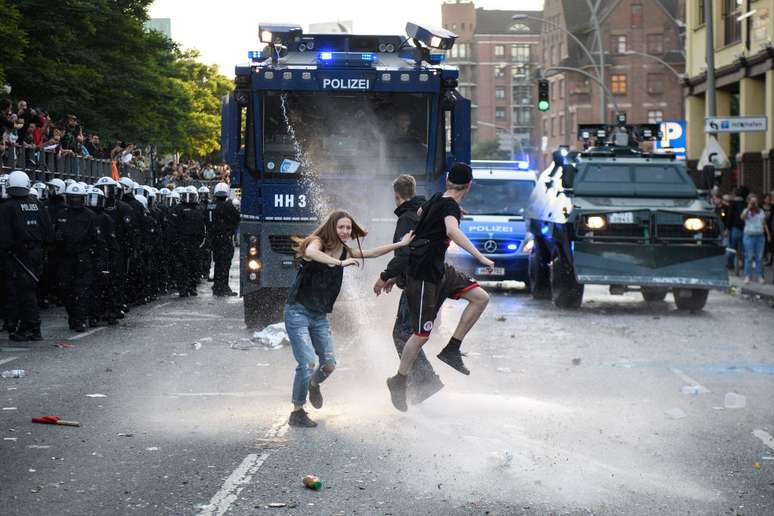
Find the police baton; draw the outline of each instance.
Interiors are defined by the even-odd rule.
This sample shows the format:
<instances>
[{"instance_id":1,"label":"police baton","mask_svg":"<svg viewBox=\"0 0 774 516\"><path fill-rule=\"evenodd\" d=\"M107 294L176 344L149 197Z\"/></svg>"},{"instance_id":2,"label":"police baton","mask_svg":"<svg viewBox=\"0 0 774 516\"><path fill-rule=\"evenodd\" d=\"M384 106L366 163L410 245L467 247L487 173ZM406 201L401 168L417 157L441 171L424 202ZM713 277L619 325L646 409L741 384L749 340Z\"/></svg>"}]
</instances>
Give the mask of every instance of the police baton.
<instances>
[{"instance_id":1,"label":"police baton","mask_svg":"<svg viewBox=\"0 0 774 516\"><path fill-rule=\"evenodd\" d=\"M32 278L35 283L39 283L39 280L37 276L21 261L15 253L11 253L11 254L14 259L23 270Z\"/></svg>"}]
</instances>

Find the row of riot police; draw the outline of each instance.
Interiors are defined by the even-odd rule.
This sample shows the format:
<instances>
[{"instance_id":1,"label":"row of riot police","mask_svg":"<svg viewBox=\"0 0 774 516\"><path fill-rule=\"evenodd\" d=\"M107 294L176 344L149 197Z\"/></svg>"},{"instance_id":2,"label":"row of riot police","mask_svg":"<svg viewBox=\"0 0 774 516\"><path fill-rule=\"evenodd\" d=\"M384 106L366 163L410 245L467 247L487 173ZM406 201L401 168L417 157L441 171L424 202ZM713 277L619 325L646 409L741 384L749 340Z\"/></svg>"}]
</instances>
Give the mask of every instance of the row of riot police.
<instances>
[{"instance_id":1,"label":"row of riot police","mask_svg":"<svg viewBox=\"0 0 774 516\"><path fill-rule=\"evenodd\" d=\"M239 224L239 212L229 199L229 187L224 183L216 184L212 200L206 187L180 187L171 191L138 184L126 176L117 181L103 176L92 185L72 180L53 179L47 183L32 183L24 171L15 171L6 176L0 176L0 315L12 341L41 340L39 309L55 304L65 306L70 329L82 333L89 326L117 323L134 306L155 300L159 296L176 290L182 298L197 294L197 283L208 277L212 257L215 261L213 294L217 296L235 295L228 286L228 273L234 252L233 235Z\"/></svg>"}]
</instances>

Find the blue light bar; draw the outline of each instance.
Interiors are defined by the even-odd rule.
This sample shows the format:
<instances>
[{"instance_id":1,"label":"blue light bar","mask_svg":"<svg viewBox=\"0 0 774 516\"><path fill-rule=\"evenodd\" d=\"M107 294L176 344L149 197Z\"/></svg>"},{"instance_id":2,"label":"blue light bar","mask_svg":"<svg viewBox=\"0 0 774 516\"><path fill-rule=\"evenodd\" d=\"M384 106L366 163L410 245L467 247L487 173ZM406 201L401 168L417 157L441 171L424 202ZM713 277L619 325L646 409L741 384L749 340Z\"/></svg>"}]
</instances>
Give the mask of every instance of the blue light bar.
<instances>
[{"instance_id":1,"label":"blue light bar","mask_svg":"<svg viewBox=\"0 0 774 516\"><path fill-rule=\"evenodd\" d=\"M325 51L326 52L320 52L318 57L320 58L318 59L325 61L329 61L333 59L333 52L329 52Z\"/></svg>"},{"instance_id":2,"label":"blue light bar","mask_svg":"<svg viewBox=\"0 0 774 516\"><path fill-rule=\"evenodd\" d=\"M430 53L427 60L430 64L440 65L445 59L445 55L440 53Z\"/></svg>"},{"instance_id":3,"label":"blue light bar","mask_svg":"<svg viewBox=\"0 0 774 516\"><path fill-rule=\"evenodd\" d=\"M261 51L248 51L248 58L252 61L258 61L263 59L263 55Z\"/></svg>"},{"instance_id":4,"label":"blue light bar","mask_svg":"<svg viewBox=\"0 0 774 516\"><path fill-rule=\"evenodd\" d=\"M322 51L318 53L318 59L322 64L331 65L329 64L354 65L370 65L378 60L378 55L370 52L344 52Z\"/></svg>"},{"instance_id":5,"label":"blue light bar","mask_svg":"<svg viewBox=\"0 0 774 516\"><path fill-rule=\"evenodd\" d=\"M529 162L527 161L518 161L517 164L517 168L521 170L528 170L529 168Z\"/></svg>"},{"instance_id":6,"label":"blue light bar","mask_svg":"<svg viewBox=\"0 0 774 516\"><path fill-rule=\"evenodd\" d=\"M515 251L517 248L518 250L518 245L514 243L511 243L507 245L507 249L513 251Z\"/></svg>"}]
</instances>

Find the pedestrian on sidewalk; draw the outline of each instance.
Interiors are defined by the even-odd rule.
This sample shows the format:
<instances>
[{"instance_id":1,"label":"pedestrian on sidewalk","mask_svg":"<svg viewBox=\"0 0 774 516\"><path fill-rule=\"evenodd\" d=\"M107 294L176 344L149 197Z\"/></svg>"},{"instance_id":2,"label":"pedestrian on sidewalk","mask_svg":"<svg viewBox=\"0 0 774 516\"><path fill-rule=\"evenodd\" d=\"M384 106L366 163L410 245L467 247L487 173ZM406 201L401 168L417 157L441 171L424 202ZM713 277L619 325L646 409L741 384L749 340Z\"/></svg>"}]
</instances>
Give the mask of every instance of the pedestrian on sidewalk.
<instances>
[{"instance_id":1,"label":"pedestrian on sidewalk","mask_svg":"<svg viewBox=\"0 0 774 516\"><path fill-rule=\"evenodd\" d=\"M770 239L769 229L765 222L765 214L759 205L758 195L750 194L747 198L747 206L741 214L741 218L744 222L743 240L744 250L745 274L744 283L750 283L753 278L753 263L758 277L758 282L764 283L764 275L763 260L764 248L766 241Z\"/></svg>"},{"instance_id":2,"label":"pedestrian on sidewalk","mask_svg":"<svg viewBox=\"0 0 774 516\"><path fill-rule=\"evenodd\" d=\"M469 164L455 163L448 172L445 192L436 194L422 206L419 220L415 230L416 237L410 248L407 283L405 291L409 305L413 334L406 343L396 375L387 379L387 383L393 405L400 411L407 411L406 398L407 378L422 347L428 340L438 312L445 299L465 299L468 303L450 341L437 357L464 375L470 374L462 359L461 348L462 341L484 311L489 301L489 296L475 281L445 263L445 254L451 240L467 251L484 266L491 269L495 263L482 255L459 228L461 213L460 203L472 185L473 174Z\"/></svg>"},{"instance_id":3,"label":"pedestrian on sidewalk","mask_svg":"<svg viewBox=\"0 0 774 516\"><path fill-rule=\"evenodd\" d=\"M318 426L308 415L304 408L308 396L313 408L320 409L324 403L319 385L333 373L336 364L328 317L341 290L344 267L358 266L358 259L378 257L408 245L414 234L406 234L400 242L382 246L369 250L363 250L359 241L368 234L346 211L336 210L329 215L324 223L306 238L294 238L296 255L300 265L296 278L290 289L287 302L284 308L284 322L297 364L293 383L292 398L293 408L289 420L290 426L313 427ZM346 243L353 239L357 242L357 249L351 249ZM317 355L318 364L314 363Z\"/></svg>"},{"instance_id":4,"label":"pedestrian on sidewalk","mask_svg":"<svg viewBox=\"0 0 774 516\"><path fill-rule=\"evenodd\" d=\"M734 195L728 202L727 218L724 222L728 230L727 267L730 270L734 270L737 262L737 254L743 241L744 222L741 218L741 214L745 208L745 199L748 195L749 191L743 186L739 186L734 191Z\"/></svg>"},{"instance_id":5,"label":"pedestrian on sidewalk","mask_svg":"<svg viewBox=\"0 0 774 516\"><path fill-rule=\"evenodd\" d=\"M416 196L416 180L412 175L403 174L393 181L393 196L397 207L394 213L398 218L394 234L393 241L398 242L408 233L414 229L419 219L418 210L426 200L424 196ZM409 375L407 390L410 402L418 404L439 391L444 385L421 349ZM375 283L373 289L377 297L382 292L389 293L394 285L403 290L405 287L409 256L409 249L405 247L395 251L395 255L390 261ZM406 343L413 331L407 297L404 290L401 295L392 334L395 347L400 359Z\"/></svg>"}]
</instances>

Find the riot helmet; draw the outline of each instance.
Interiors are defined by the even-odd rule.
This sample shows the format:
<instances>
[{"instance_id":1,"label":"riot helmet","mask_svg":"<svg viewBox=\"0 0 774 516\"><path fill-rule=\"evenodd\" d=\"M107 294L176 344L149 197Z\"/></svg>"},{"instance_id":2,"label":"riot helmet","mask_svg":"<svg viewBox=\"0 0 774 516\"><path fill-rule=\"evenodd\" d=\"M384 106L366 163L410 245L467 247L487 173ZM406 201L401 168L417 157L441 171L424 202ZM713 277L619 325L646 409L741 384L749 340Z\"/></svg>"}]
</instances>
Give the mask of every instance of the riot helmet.
<instances>
[{"instance_id":1,"label":"riot helmet","mask_svg":"<svg viewBox=\"0 0 774 516\"><path fill-rule=\"evenodd\" d=\"M177 191L172 191L167 198L167 205L171 207L175 206L175 205L179 204L180 200L180 195Z\"/></svg>"},{"instance_id":2,"label":"riot helmet","mask_svg":"<svg viewBox=\"0 0 774 516\"><path fill-rule=\"evenodd\" d=\"M209 200L209 196L210 192L208 187L206 186L202 186L197 189L198 196L198 200L203 202L207 202Z\"/></svg>"},{"instance_id":3,"label":"riot helmet","mask_svg":"<svg viewBox=\"0 0 774 516\"><path fill-rule=\"evenodd\" d=\"M29 195L31 185L29 177L24 171L17 170L10 173L8 177L8 187L7 187L9 195L15 197L25 197Z\"/></svg>"},{"instance_id":4,"label":"riot helmet","mask_svg":"<svg viewBox=\"0 0 774 516\"><path fill-rule=\"evenodd\" d=\"M122 189L124 195L133 195L134 181L128 177L124 176L119 179L118 182Z\"/></svg>"},{"instance_id":5,"label":"riot helmet","mask_svg":"<svg viewBox=\"0 0 774 516\"><path fill-rule=\"evenodd\" d=\"M48 196L48 189L45 183L40 182L36 182L36 183L32 185L32 189L36 191L38 195L38 200L47 200Z\"/></svg>"},{"instance_id":6,"label":"riot helmet","mask_svg":"<svg viewBox=\"0 0 774 516\"><path fill-rule=\"evenodd\" d=\"M171 192L168 188L163 188L158 191L158 193L159 199L162 204L166 204L167 197L168 197Z\"/></svg>"},{"instance_id":7,"label":"riot helmet","mask_svg":"<svg viewBox=\"0 0 774 516\"><path fill-rule=\"evenodd\" d=\"M215 185L214 190L213 196L217 198L227 198L229 194L229 187L225 182L220 182Z\"/></svg>"},{"instance_id":8,"label":"riot helmet","mask_svg":"<svg viewBox=\"0 0 774 516\"><path fill-rule=\"evenodd\" d=\"M143 195L139 194L135 194L135 199L142 204L142 205L147 211L148 207L148 202L147 198Z\"/></svg>"},{"instance_id":9,"label":"riot helmet","mask_svg":"<svg viewBox=\"0 0 774 516\"><path fill-rule=\"evenodd\" d=\"M29 193L29 195L33 197L37 200L40 200L40 193L34 188L30 188Z\"/></svg>"},{"instance_id":10,"label":"riot helmet","mask_svg":"<svg viewBox=\"0 0 774 516\"><path fill-rule=\"evenodd\" d=\"M106 204L106 197L104 193L99 187L93 187L87 190L86 199L86 206L93 209L101 209L105 208Z\"/></svg>"},{"instance_id":11,"label":"riot helmet","mask_svg":"<svg viewBox=\"0 0 774 516\"><path fill-rule=\"evenodd\" d=\"M49 192L48 197L62 196L65 194L66 186L65 182L60 179L56 178L47 182Z\"/></svg>"},{"instance_id":12,"label":"riot helmet","mask_svg":"<svg viewBox=\"0 0 774 516\"><path fill-rule=\"evenodd\" d=\"M190 186L185 188L181 195L181 202L184 204L194 204L198 202L198 195L196 187Z\"/></svg>"},{"instance_id":13,"label":"riot helmet","mask_svg":"<svg viewBox=\"0 0 774 516\"><path fill-rule=\"evenodd\" d=\"M79 209L85 207L86 195L86 189L82 188L81 185L74 182L68 186L65 192L65 202L69 209L70 208Z\"/></svg>"}]
</instances>

